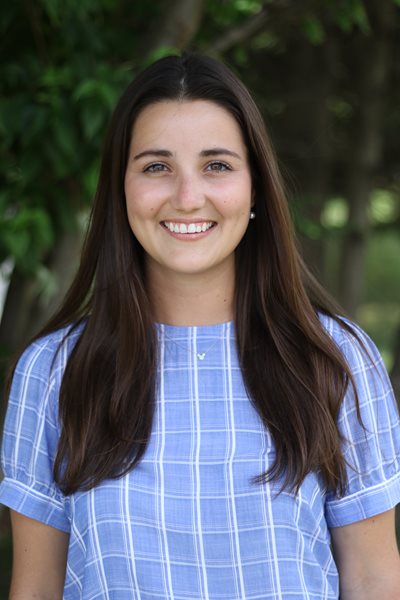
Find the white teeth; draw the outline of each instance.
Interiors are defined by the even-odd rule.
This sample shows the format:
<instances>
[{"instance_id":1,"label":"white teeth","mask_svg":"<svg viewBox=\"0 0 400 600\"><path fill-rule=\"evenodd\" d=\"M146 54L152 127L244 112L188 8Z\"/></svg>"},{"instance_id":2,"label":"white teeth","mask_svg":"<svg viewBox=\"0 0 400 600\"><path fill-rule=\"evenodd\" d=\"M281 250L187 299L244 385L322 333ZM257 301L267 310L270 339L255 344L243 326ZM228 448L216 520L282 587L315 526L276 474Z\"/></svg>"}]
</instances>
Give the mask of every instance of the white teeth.
<instances>
[{"instance_id":1,"label":"white teeth","mask_svg":"<svg viewBox=\"0 0 400 600\"><path fill-rule=\"evenodd\" d=\"M164 226L172 232L176 233L185 234L189 234L205 232L213 226L213 222L193 223L186 224L184 223L177 223L164 221Z\"/></svg>"}]
</instances>

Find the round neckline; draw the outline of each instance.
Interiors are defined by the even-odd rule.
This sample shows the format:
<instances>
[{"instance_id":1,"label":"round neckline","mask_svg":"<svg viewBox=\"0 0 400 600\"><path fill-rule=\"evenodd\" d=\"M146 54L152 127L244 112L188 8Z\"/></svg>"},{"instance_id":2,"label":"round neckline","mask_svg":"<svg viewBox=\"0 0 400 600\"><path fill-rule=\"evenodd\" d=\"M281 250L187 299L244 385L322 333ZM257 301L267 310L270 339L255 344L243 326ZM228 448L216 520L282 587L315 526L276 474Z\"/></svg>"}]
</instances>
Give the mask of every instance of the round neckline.
<instances>
[{"instance_id":1,"label":"round neckline","mask_svg":"<svg viewBox=\"0 0 400 600\"><path fill-rule=\"evenodd\" d=\"M233 320L229 320L231 321L226 321L212 324L200 325L175 325L164 323L156 322L155 325L158 332L163 330L170 333L181 333L193 331L202 332L209 332L222 330L224 327L233 326Z\"/></svg>"}]
</instances>

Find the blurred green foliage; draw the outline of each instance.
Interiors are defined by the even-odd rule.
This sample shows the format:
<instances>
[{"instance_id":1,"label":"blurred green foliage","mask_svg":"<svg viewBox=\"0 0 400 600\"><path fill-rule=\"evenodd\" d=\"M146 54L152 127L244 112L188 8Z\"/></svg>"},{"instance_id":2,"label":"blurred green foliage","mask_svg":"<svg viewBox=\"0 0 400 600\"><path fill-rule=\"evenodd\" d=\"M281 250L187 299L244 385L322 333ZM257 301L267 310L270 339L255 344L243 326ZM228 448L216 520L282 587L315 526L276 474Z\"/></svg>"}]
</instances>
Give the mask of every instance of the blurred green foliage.
<instances>
[{"instance_id":1,"label":"blurred green foliage","mask_svg":"<svg viewBox=\"0 0 400 600\"><path fill-rule=\"evenodd\" d=\"M92 199L96 183L99 155L105 128L117 98L131 77L135 62L131 59L141 41L141 32L138 28L154 9L142 3L117 2L113 0L62 0L40 0L34 3L9 3L1 8L0 32L2 60L0 66L0 128L1 136L0 185L0 262L11 255L18 269L33 272L37 269L61 232L76 225L77 216ZM121 20L126 20L126 26L121 30Z\"/></svg>"},{"instance_id":2,"label":"blurred green foliage","mask_svg":"<svg viewBox=\"0 0 400 600\"><path fill-rule=\"evenodd\" d=\"M1 62L0 67L0 262L11 255L18 270L36 273L62 231L76 226L78 216L89 204L94 194L103 135L117 98L136 70L146 63L174 49L153 47L148 39L168 8L165 2L148 3L123 0L38 0L33 3L7 3L0 11ZM263 11L270 15L270 24L249 39L235 45L228 53L228 58L246 81L249 68L256 74L259 65L251 65L251 57L256 51L285 53L294 39L304 36L306 42L320 46L334 25L346 35L357 29L369 35L370 25L364 2L360 0L322 0L293 5L290 11L283 11L278 1L238 0L218 2L208 0L205 4L202 24L192 43L205 50L227 30L241 26L245 20ZM259 95L269 114L284 117L288 100L282 90L262 84ZM298 225L305 235L315 239L328 233L323 222L310 221L299 213ZM338 119L347 119L353 108L348 96L330 96L331 107ZM295 75L288 69L288 78Z\"/></svg>"}]
</instances>

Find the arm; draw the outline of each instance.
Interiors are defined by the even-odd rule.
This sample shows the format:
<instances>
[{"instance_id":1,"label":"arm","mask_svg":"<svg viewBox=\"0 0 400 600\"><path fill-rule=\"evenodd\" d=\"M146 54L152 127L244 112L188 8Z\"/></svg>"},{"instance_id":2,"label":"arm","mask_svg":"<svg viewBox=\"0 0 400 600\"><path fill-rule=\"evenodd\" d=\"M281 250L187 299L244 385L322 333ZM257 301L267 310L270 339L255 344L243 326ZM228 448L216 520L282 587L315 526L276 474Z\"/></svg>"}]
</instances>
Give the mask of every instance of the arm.
<instances>
[{"instance_id":1,"label":"arm","mask_svg":"<svg viewBox=\"0 0 400 600\"><path fill-rule=\"evenodd\" d=\"M400 559L395 536L394 509L373 517L344 526L331 529L334 555L339 573L340 585L340 600L400 600Z\"/></svg>"},{"instance_id":2,"label":"arm","mask_svg":"<svg viewBox=\"0 0 400 600\"><path fill-rule=\"evenodd\" d=\"M13 540L13 562L12 577L9 600L27 600L35 598L39 600L62 600L63 594L69 535L53 527L44 524L11 510L11 517Z\"/></svg>"}]
</instances>

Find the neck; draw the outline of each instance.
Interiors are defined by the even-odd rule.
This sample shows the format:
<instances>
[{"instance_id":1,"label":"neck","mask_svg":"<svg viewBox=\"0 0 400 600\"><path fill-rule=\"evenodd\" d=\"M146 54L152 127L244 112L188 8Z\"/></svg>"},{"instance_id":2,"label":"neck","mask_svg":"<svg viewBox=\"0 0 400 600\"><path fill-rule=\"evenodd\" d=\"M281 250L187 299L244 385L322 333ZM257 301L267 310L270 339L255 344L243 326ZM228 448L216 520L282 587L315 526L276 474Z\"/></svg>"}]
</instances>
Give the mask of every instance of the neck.
<instances>
[{"instance_id":1,"label":"neck","mask_svg":"<svg viewBox=\"0 0 400 600\"><path fill-rule=\"evenodd\" d=\"M165 270L149 269L147 276L148 288L153 311L156 321L167 324L184 326L197 325L208 325L225 322L232 320L234 312L233 308L234 300L234 277L231 269L222 269L212 273L202 274L178 274L169 272Z\"/></svg>"}]
</instances>

